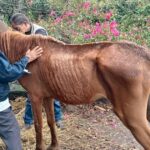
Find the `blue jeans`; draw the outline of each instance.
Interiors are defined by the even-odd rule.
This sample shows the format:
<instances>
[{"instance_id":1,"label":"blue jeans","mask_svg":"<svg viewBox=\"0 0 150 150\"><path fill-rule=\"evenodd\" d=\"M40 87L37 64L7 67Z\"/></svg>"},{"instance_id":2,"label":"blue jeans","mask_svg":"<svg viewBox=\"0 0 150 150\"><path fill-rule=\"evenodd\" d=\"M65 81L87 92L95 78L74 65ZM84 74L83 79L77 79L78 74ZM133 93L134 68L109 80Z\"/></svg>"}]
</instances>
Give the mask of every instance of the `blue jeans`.
<instances>
[{"instance_id":1,"label":"blue jeans","mask_svg":"<svg viewBox=\"0 0 150 150\"><path fill-rule=\"evenodd\" d=\"M11 107L10 107L5 110L0 112L0 137L4 142L6 146L6 149L9 150L22 150L21 140L20 133L20 128L13 112Z\"/></svg>"},{"instance_id":2,"label":"blue jeans","mask_svg":"<svg viewBox=\"0 0 150 150\"><path fill-rule=\"evenodd\" d=\"M33 116L31 103L29 97L28 97L26 101L26 105L24 117L23 117L25 125L26 124L33 124ZM58 100L54 100L54 108L55 120L56 122L60 120L62 120L62 112L60 102Z\"/></svg>"}]
</instances>

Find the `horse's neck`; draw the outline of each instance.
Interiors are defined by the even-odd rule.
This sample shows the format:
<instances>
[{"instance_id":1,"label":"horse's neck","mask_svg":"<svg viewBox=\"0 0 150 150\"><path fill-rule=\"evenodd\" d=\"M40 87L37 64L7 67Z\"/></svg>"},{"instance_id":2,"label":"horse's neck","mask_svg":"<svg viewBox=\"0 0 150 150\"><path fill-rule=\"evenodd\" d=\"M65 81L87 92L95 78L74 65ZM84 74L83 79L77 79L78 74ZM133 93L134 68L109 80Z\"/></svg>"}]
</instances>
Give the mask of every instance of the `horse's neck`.
<instances>
[{"instance_id":1,"label":"horse's neck","mask_svg":"<svg viewBox=\"0 0 150 150\"><path fill-rule=\"evenodd\" d=\"M9 43L7 37L8 36L4 33L0 33L0 49L3 53L4 51L4 53L7 57L8 52L9 46L8 47Z\"/></svg>"},{"instance_id":2,"label":"horse's neck","mask_svg":"<svg viewBox=\"0 0 150 150\"><path fill-rule=\"evenodd\" d=\"M5 43L4 37L4 33L0 33L0 47L1 51L4 51Z\"/></svg>"},{"instance_id":3,"label":"horse's neck","mask_svg":"<svg viewBox=\"0 0 150 150\"><path fill-rule=\"evenodd\" d=\"M1 34L0 37L0 47L1 51L5 52L4 53L12 63L18 60L23 56L24 56L25 52L26 49L24 48L23 41L20 39L17 40L17 38L9 33L4 33L6 34Z\"/></svg>"}]
</instances>

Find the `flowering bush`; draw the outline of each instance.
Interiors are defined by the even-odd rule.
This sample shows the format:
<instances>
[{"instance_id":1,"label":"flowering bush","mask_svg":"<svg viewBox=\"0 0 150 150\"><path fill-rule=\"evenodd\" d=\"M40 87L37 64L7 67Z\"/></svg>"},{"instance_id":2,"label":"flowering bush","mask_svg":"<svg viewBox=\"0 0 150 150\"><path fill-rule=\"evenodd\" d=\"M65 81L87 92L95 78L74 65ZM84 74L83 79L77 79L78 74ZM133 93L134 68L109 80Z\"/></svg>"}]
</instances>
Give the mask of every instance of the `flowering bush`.
<instances>
[{"instance_id":1,"label":"flowering bush","mask_svg":"<svg viewBox=\"0 0 150 150\"><path fill-rule=\"evenodd\" d=\"M150 47L150 15L150 5L149 0L96 0L98 1L92 0L41 0L34 0L16 1L10 4L10 0L1 0L1 17L7 22L8 20L14 12L21 12L26 14L32 21L42 25L48 30L50 35L55 37L66 42L73 43L78 43L93 42L105 40L119 40L123 39L133 41L137 43L142 45L146 45Z\"/></svg>"},{"instance_id":2,"label":"flowering bush","mask_svg":"<svg viewBox=\"0 0 150 150\"><path fill-rule=\"evenodd\" d=\"M49 13L48 20L41 20L38 23L48 29L50 35L69 43L81 43L94 42L106 40L128 40L133 41L139 44L144 45L150 46L150 40L149 36L150 30L149 25L150 27L150 16L149 18L150 11L150 7L149 0L136 0L138 1L133 0L127 1L129 0L110 0L112 1L104 0L100 1L88 0L89 1L83 0L77 0L67 1L57 0L55 1L49 0L52 8Z\"/></svg>"},{"instance_id":3,"label":"flowering bush","mask_svg":"<svg viewBox=\"0 0 150 150\"><path fill-rule=\"evenodd\" d=\"M76 9L77 10L67 10L61 13L61 15L57 15L57 13L55 10L51 10L50 14L49 15L49 24L47 27L49 31L50 35L70 43L83 43L100 41L105 40L113 40L117 38L120 34L119 30L118 29L118 24L113 17L113 12L111 11L103 12L100 8L93 4L89 1L77 4Z\"/></svg>"},{"instance_id":4,"label":"flowering bush","mask_svg":"<svg viewBox=\"0 0 150 150\"><path fill-rule=\"evenodd\" d=\"M150 15L150 5L148 1L148 0L143 1L141 0L133 1L135 0L130 0L130 2L126 0L121 0L118 4L116 0L116 4L114 4L115 8L115 13L116 11L115 17L118 22L119 22L120 32L121 33L119 37L119 39L126 39L132 41L133 41L139 44L144 45L150 46L150 34L149 36L150 30L148 21L150 18L149 13Z\"/></svg>"}]
</instances>

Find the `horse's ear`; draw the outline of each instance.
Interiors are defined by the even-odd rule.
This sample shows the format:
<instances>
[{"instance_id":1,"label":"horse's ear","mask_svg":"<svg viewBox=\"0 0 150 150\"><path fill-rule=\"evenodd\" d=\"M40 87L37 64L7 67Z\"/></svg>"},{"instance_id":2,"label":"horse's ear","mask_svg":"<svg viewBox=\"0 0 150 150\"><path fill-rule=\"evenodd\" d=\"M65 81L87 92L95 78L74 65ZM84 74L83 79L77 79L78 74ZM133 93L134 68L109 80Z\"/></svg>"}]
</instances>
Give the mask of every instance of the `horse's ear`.
<instances>
[{"instance_id":1,"label":"horse's ear","mask_svg":"<svg viewBox=\"0 0 150 150\"><path fill-rule=\"evenodd\" d=\"M8 26L2 21L0 19L0 34L2 32L6 32L8 30Z\"/></svg>"}]
</instances>

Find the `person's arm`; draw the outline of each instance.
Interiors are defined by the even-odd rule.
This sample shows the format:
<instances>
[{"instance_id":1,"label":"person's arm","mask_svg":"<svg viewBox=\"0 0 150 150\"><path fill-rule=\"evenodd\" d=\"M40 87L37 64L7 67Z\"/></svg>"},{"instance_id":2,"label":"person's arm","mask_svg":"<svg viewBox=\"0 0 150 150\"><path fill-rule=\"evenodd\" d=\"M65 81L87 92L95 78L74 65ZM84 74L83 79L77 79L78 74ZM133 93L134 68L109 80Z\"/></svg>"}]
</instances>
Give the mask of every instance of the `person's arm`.
<instances>
[{"instance_id":1,"label":"person's arm","mask_svg":"<svg viewBox=\"0 0 150 150\"><path fill-rule=\"evenodd\" d=\"M43 51L40 47L36 46L38 47L33 48L33 50L29 50L26 52L26 56L23 57L18 61L13 64L11 64L7 58L4 54L4 53L0 51L0 82L11 82L18 79L20 77L25 73L25 69L28 63L31 62L41 56L41 55Z\"/></svg>"},{"instance_id":2,"label":"person's arm","mask_svg":"<svg viewBox=\"0 0 150 150\"><path fill-rule=\"evenodd\" d=\"M48 35L46 30L42 29L38 29L35 33L35 34L39 34L47 36Z\"/></svg>"},{"instance_id":3,"label":"person's arm","mask_svg":"<svg viewBox=\"0 0 150 150\"><path fill-rule=\"evenodd\" d=\"M24 72L24 70L27 64L28 64L29 58L25 56L18 61L13 64L11 64L5 55L1 52L0 53L0 81L3 82L10 82L15 80L22 76L22 75Z\"/></svg>"}]
</instances>

